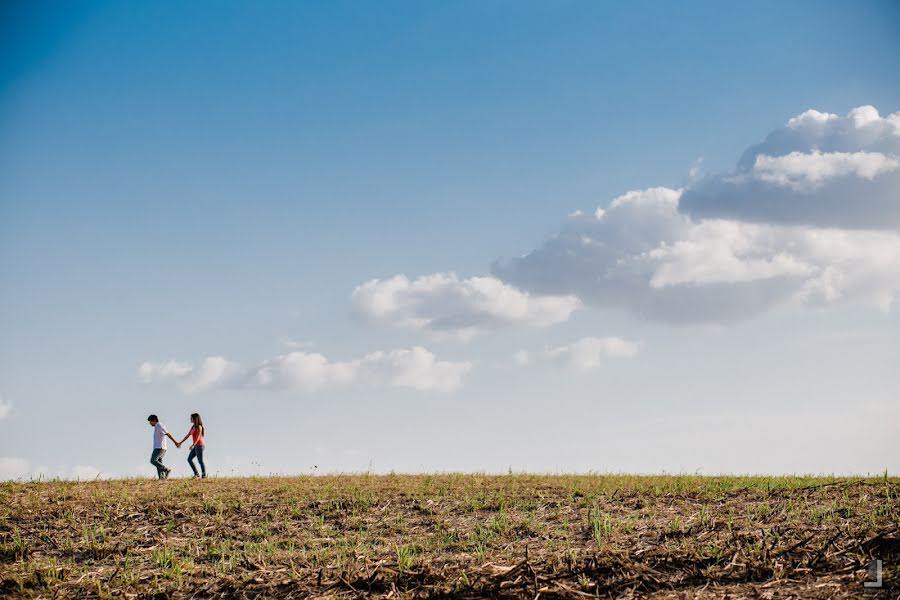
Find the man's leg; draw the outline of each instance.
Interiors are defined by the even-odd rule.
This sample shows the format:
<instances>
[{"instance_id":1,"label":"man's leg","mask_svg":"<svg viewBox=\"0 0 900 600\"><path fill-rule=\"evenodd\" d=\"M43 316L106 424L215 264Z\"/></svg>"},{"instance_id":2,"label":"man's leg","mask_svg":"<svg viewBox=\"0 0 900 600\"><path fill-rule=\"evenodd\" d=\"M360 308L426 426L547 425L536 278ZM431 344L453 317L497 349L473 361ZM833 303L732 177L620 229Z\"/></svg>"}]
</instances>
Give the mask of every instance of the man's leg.
<instances>
[{"instance_id":1,"label":"man's leg","mask_svg":"<svg viewBox=\"0 0 900 600\"><path fill-rule=\"evenodd\" d=\"M166 449L160 449L160 454L158 460L163 469L162 474L162 479L167 479L171 470L165 466L162 462L164 457L166 453Z\"/></svg>"},{"instance_id":2,"label":"man's leg","mask_svg":"<svg viewBox=\"0 0 900 600\"><path fill-rule=\"evenodd\" d=\"M157 469L159 479L163 479L165 473L167 469L162 462L162 459L166 451L158 448L153 450L150 461L153 466Z\"/></svg>"}]
</instances>

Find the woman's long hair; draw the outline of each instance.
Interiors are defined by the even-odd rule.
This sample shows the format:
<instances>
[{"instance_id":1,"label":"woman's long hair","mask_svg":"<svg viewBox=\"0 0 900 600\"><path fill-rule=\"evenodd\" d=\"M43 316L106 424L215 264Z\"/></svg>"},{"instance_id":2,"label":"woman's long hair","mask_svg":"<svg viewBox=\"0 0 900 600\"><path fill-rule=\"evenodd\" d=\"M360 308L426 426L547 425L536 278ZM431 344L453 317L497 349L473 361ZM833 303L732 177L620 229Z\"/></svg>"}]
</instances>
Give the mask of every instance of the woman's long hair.
<instances>
[{"instance_id":1,"label":"woman's long hair","mask_svg":"<svg viewBox=\"0 0 900 600\"><path fill-rule=\"evenodd\" d=\"M196 428L197 428L200 435L205 435L205 427L203 423L202 419L199 413L192 413L190 416L193 423Z\"/></svg>"}]
</instances>

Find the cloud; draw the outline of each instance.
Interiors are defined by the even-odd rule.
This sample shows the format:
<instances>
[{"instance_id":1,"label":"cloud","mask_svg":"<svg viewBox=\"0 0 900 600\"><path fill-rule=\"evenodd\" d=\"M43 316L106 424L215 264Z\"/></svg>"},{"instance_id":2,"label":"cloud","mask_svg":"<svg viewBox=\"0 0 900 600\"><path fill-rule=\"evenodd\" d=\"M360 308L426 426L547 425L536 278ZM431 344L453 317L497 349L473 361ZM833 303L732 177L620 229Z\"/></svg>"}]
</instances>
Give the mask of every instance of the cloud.
<instances>
[{"instance_id":1,"label":"cloud","mask_svg":"<svg viewBox=\"0 0 900 600\"><path fill-rule=\"evenodd\" d=\"M288 337L284 337L280 340L282 345L286 348L293 349L307 349L311 348L315 346L315 342L312 340L299 340Z\"/></svg>"},{"instance_id":2,"label":"cloud","mask_svg":"<svg viewBox=\"0 0 900 600\"><path fill-rule=\"evenodd\" d=\"M580 371L586 371L598 368L604 362L608 359L629 359L635 357L639 350L638 344L615 337L598 338L594 337L584 337L571 344L561 346L547 350L546 356L560 366Z\"/></svg>"},{"instance_id":3,"label":"cloud","mask_svg":"<svg viewBox=\"0 0 900 600\"><path fill-rule=\"evenodd\" d=\"M456 362L439 360L432 352L420 346L412 348L373 352L361 358L348 361L331 361L321 354L301 351L286 353L264 361L260 365L246 370L222 357L209 357L197 368L188 363L177 363L178 369L165 368L169 363L144 362L138 369L139 378L146 383L157 381L174 382L186 393L218 389L294 390L310 393L325 389L347 386L353 384L407 388L423 391L450 392L462 386L464 377L473 367L473 363L466 361Z\"/></svg>"},{"instance_id":4,"label":"cloud","mask_svg":"<svg viewBox=\"0 0 900 600\"><path fill-rule=\"evenodd\" d=\"M43 466L33 466L29 460L18 457L0 457L0 480L29 480L48 479L91 480L108 477L95 467L88 465L60 465L54 468Z\"/></svg>"},{"instance_id":5,"label":"cloud","mask_svg":"<svg viewBox=\"0 0 900 600\"><path fill-rule=\"evenodd\" d=\"M493 277L474 277L460 280L454 273L437 273L412 280L401 274L385 280L373 279L355 288L352 294L353 311L365 321L388 324L427 332L439 337L451 337L467 340L485 331L517 325L544 327L567 320L580 305L578 299L570 295L554 296L533 296L517 289Z\"/></svg>"},{"instance_id":6,"label":"cloud","mask_svg":"<svg viewBox=\"0 0 900 600\"><path fill-rule=\"evenodd\" d=\"M749 317L778 306L823 307L842 302L859 301L873 304L887 311L900 288L900 235L890 232L762 224L723 219L695 219L680 211L681 190L653 188L625 193L592 214L574 213L559 232L530 254L493 264L493 275L532 294L574 295L592 306L624 308L642 317L676 323L697 322L724 322Z\"/></svg>"},{"instance_id":7,"label":"cloud","mask_svg":"<svg viewBox=\"0 0 900 600\"><path fill-rule=\"evenodd\" d=\"M282 389L296 389L308 392L314 392L322 388L349 384L356 378L358 362L330 362L321 354L296 351L274 357L256 368L251 370L247 379L247 386L255 388Z\"/></svg>"},{"instance_id":8,"label":"cloud","mask_svg":"<svg viewBox=\"0 0 900 600\"><path fill-rule=\"evenodd\" d=\"M389 385L397 387L405 387L423 391L449 392L462 387L463 378L473 367L472 362L453 362L437 360L434 354L422 347L417 346L411 349L402 349L385 352L381 351L367 355L361 362L361 371L374 381L386 380Z\"/></svg>"},{"instance_id":9,"label":"cloud","mask_svg":"<svg viewBox=\"0 0 900 600\"><path fill-rule=\"evenodd\" d=\"M530 362L531 358L529 352L525 351L523 348L514 353L513 357L513 361L516 365L521 366L528 366Z\"/></svg>"},{"instance_id":10,"label":"cloud","mask_svg":"<svg viewBox=\"0 0 900 600\"><path fill-rule=\"evenodd\" d=\"M0 420L1 420L7 417L12 413L13 405L10 403L5 401L2 395L0 395Z\"/></svg>"},{"instance_id":11,"label":"cloud","mask_svg":"<svg viewBox=\"0 0 900 600\"><path fill-rule=\"evenodd\" d=\"M167 380L174 382L186 393L193 393L205 391L217 387L221 387L235 380L239 373L238 365L222 357L215 356L206 358L199 366L173 360L156 363L152 362L145 362L138 367L138 378L145 383Z\"/></svg>"},{"instance_id":12,"label":"cloud","mask_svg":"<svg viewBox=\"0 0 900 600\"><path fill-rule=\"evenodd\" d=\"M795 152L782 156L774 157L763 154L757 155L751 171L752 175L762 181L790 188L796 191L814 191L822 188L828 180L839 177L853 176L871 181L881 175L900 168L900 160L877 152L859 152L849 153L843 152L823 153L818 150L809 153Z\"/></svg>"},{"instance_id":13,"label":"cloud","mask_svg":"<svg viewBox=\"0 0 900 600\"><path fill-rule=\"evenodd\" d=\"M774 131L761 143L749 148L740 159L734 172L709 177L686 189L680 205L683 212L698 218L725 218L764 223L797 224L844 228L894 229L900 227L900 111L882 118L872 105L853 108L845 117L811 110L789 120L786 126Z\"/></svg>"},{"instance_id":14,"label":"cloud","mask_svg":"<svg viewBox=\"0 0 900 600\"><path fill-rule=\"evenodd\" d=\"M30 472L30 462L21 458L0 456L0 480L11 480L25 478Z\"/></svg>"}]
</instances>

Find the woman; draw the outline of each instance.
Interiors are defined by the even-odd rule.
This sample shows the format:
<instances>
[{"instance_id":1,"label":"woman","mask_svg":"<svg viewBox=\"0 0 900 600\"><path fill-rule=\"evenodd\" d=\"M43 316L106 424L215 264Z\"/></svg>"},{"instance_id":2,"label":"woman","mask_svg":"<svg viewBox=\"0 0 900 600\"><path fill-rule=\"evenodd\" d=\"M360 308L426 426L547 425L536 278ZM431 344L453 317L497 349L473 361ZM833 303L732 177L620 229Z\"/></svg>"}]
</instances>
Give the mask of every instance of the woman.
<instances>
[{"instance_id":1,"label":"woman","mask_svg":"<svg viewBox=\"0 0 900 600\"><path fill-rule=\"evenodd\" d=\"M199 478L200 476L193 460L196 456L201 467L203 479L207 477L204 460L203 460L205 428L201 417L197 412L190 415L192 427L179 444L184 442L188 437L192 438L191 450L188 456L188 462L194 474L194 478Z\"/></svg>"}]
</instances>

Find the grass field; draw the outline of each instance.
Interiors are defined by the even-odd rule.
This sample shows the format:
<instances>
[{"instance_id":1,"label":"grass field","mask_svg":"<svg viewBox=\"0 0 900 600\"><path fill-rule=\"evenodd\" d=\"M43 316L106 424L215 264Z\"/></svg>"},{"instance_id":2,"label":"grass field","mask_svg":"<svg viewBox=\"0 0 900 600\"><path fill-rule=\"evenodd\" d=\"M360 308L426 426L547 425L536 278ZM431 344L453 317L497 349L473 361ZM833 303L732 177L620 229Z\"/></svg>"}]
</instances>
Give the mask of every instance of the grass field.
<instances>
[{"instance_id":1,"label":"grass field","mask_svg":"<svg viewBox=\"0 0 900 600\"><path fill-rule=\"evenodd\" d=\"M451 475L372 475L192 480L0 483L0 594L7 596L73 598L90 597L287 597L375 595L385 597L619 597L626 596L687 597L824 597L897 596L900 558L900 481L896 478L842 479L789 477ZM884 586L879 590L865 588L866 566L873 557L884 561Z\"/></svg>"}]
</instances>

